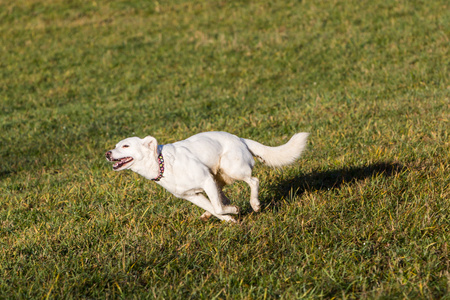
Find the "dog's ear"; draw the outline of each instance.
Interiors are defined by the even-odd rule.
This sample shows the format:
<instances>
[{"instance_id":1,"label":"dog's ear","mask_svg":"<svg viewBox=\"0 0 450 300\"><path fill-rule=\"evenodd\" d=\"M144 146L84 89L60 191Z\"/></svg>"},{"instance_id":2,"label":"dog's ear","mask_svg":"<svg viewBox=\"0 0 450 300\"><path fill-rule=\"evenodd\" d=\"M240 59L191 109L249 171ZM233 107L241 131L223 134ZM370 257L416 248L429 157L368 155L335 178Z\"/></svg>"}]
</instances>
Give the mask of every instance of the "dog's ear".
<instances>
[{"instance_id":1,"label":"dog's ear","mask_svg":"<svg viewBox=\"0 0 450 300\"><path fill-rule=\"evenodd\" d=\"M142 144L153 152L156 153L157 151L158 144L156 139L155 138L151 136L148 136L143 139L142 140Z\"/></svg>"}]
</instances>

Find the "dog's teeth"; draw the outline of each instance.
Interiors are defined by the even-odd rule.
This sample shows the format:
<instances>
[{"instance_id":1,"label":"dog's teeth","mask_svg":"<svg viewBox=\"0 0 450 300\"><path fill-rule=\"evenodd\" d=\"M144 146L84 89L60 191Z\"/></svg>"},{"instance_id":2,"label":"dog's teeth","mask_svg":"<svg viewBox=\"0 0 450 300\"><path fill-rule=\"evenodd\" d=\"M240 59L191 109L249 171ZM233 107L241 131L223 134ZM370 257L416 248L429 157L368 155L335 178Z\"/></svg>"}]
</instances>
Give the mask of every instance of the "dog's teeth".
<instances>
[{"instance_id":1,"label":"dog's teeth","mask_svg":"<svg viewBox=\"0 0 450 300\"><path fill-rule=\"evenodd\" d=\"M127 164L133 160L133 158L131 157L126 157L122 158L112 160L117 162L113 165L114 170L115 169L118 169L122 167L123 165Z\"/></svg>"}]
</instances>

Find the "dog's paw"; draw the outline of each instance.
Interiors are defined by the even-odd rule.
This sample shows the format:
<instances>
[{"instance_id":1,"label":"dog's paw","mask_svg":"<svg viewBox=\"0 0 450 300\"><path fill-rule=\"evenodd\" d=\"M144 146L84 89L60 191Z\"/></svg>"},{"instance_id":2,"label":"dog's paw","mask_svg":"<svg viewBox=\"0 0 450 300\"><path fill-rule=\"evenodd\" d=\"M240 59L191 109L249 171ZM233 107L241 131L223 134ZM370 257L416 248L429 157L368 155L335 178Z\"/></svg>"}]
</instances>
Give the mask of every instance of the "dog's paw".
<instances>
[{"instance_id":1,"label":"dog's paw","mask_svg":"<svg viewBox=\"0 0 450 300\"><path fill-rule=\"evenodd\" d=\"M205 214L204 212L200 217L201 220L205 222L209 220L212 215L210 212L206 211L205 210Z\"/></svg>"},{"instance_id":2,"label":"dog's paw","mask_svg":"<svg viewBox=\"0 0 450 300\"><path fill-rule=\"evenodd\" d=\"M261 210L261 206L259 202L255 203L251 203L253 202L250 203L252 208L254 211L255 212L259 212Z\"/></svg>"},{"instance_id":3,"label":"dog's paw","mask_svg":"<svg viewBox=\"0 0 450 300\"><path fill-rule=\"evenodd\" d=\"M235 208L236 212L233 214L235 214L239 215L240 213L240 208L237 206L233 206L231 207Z\"/></svg>"},{"instance_id":4,"label":"dog's paw","mask_svg":"<svg viewBox=\"0 0 450 300\"><path fill-rule=\"evenodd\" d=\"M223 221L225 221L229 223L236 224L238 224L238 221L234 218L228 215L224 215L226 216L223 216Z\"/></svg>"}]
</instances>

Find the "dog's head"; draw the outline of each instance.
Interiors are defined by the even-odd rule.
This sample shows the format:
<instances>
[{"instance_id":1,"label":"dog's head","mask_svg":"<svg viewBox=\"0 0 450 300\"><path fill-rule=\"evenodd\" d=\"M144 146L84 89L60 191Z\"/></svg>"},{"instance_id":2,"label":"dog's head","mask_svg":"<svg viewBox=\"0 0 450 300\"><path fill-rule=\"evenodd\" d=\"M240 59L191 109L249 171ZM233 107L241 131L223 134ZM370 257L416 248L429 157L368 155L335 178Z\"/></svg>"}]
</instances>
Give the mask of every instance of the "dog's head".
<instances>
[{"instance_id":1,"label":"dog's head","mask_svg":"<svg viewBox=\"0 0 450 300\"><path fill-rule=\"evenodd\" d=\"M114 162L113 167L114 171L119 171L127 169L131 169L134 170L133 166L140 165L140 166L149 164L153 164L157 159L157 149L158 145L156 139L150 136L148 136L143 139L137 137L133 137L125 139L121 141L116 145L115 149L108 151L105 154L107 161Z\"/></svg>"}]
</instances>

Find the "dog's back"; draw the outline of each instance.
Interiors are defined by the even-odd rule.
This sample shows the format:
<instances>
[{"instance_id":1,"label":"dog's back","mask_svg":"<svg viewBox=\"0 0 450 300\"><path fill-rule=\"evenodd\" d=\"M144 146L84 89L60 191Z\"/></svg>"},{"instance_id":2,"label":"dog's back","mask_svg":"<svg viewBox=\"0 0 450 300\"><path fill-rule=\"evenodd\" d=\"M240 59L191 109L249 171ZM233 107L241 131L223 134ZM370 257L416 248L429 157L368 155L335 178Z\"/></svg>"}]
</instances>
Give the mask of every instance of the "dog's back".
<instances>
[{"instance_id":1,"label":"dog's back","mask_svg":"<svg viewBox=\"0 0 450 300\"><path fill-rule=\"evenodd\" d=\"M238 137L232 134L225 132L203 132L190 137L188 139L174 143L173 146L177 148L182 147L188 149L191 153L194 156L204 164L210 168L215 174L220 167L220 163L224 155L231 155L238 159L243 160L247 163L253 165L253 160L252 155L243 141Z\"/></svg>"}]
</instances>

